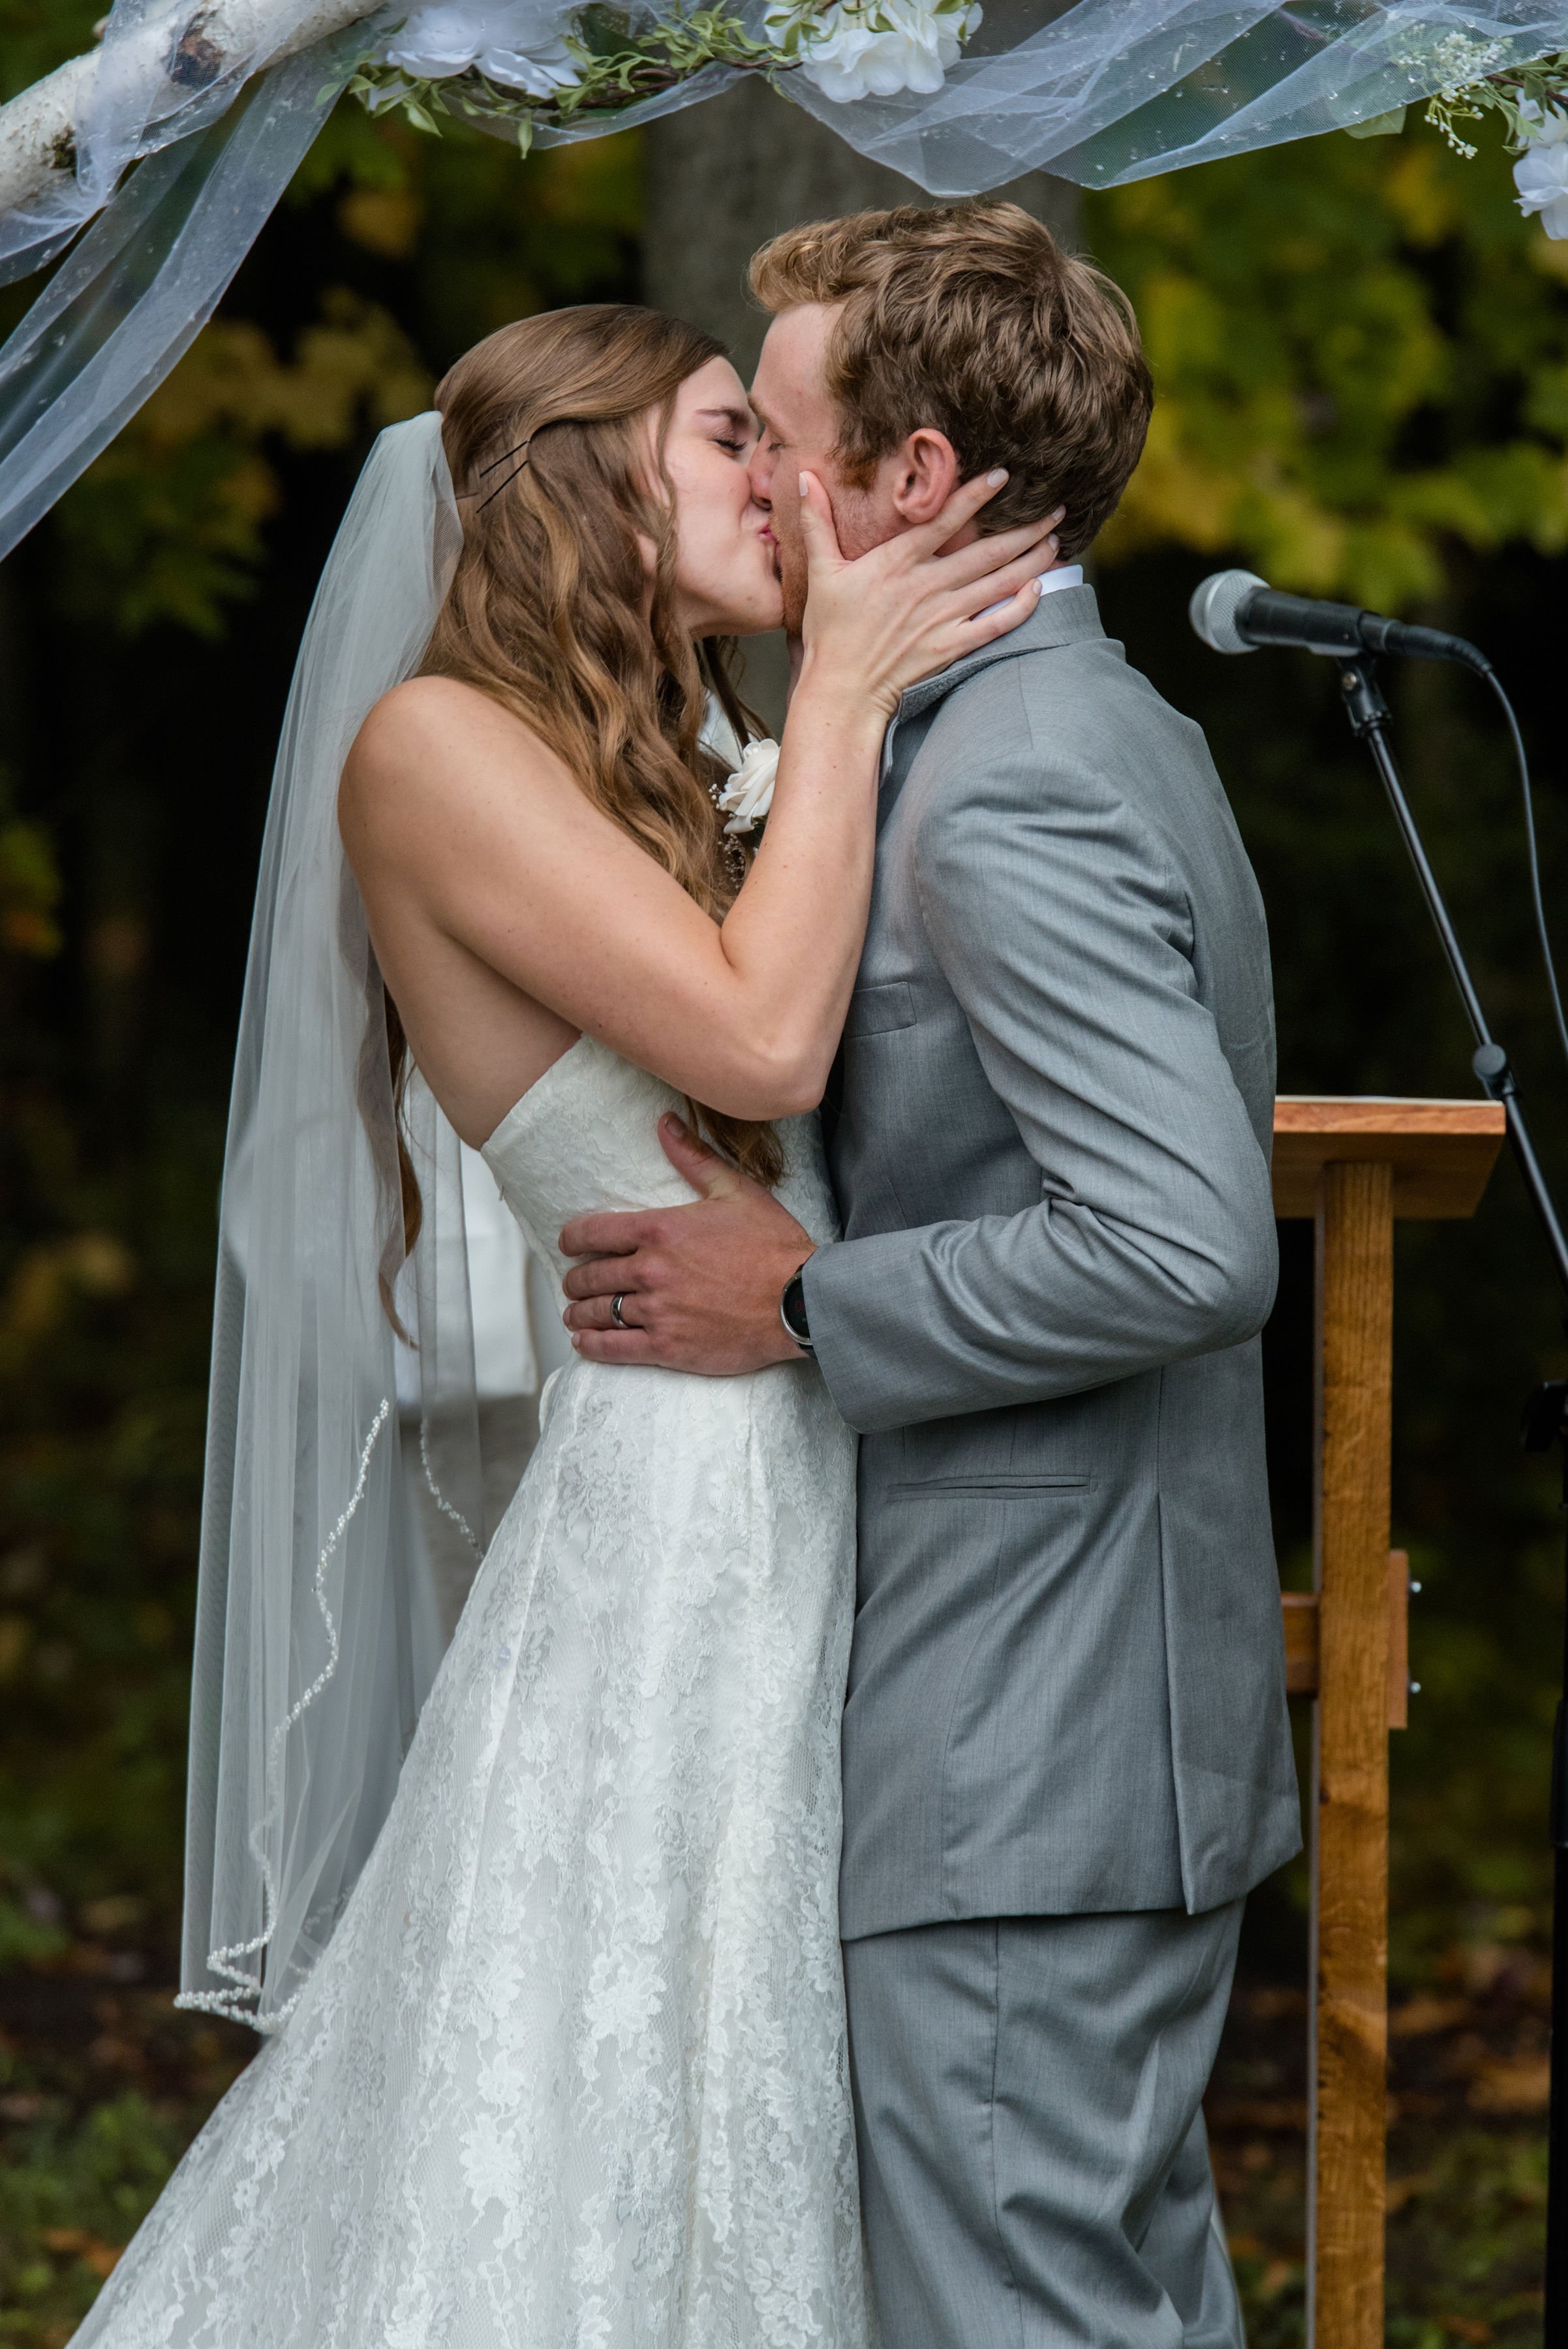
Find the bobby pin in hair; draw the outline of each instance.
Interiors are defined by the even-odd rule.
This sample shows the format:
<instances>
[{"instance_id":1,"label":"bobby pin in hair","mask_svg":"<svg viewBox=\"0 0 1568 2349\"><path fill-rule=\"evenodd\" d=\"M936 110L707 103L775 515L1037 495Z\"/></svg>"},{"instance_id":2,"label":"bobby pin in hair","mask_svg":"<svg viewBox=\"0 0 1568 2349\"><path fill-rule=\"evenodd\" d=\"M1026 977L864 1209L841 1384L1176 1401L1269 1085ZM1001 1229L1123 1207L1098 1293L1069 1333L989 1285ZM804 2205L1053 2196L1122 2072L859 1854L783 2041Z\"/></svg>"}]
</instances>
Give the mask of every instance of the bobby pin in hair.
<instances>
[{"instance_id":1,"label":"bobby pin in hair","mask_svg":"<svg viewBox=\"0 0 1568 2349\"><path fill-rule=\"evenodd\" d=\"M525 440L480 470L480 481L514 457L520 460L513 473L481 501L480 512L509 485L527 464L532 435ZM480 493L476 491L458 494L462 500L476 496Z\"/></svg>"}]
</instances>

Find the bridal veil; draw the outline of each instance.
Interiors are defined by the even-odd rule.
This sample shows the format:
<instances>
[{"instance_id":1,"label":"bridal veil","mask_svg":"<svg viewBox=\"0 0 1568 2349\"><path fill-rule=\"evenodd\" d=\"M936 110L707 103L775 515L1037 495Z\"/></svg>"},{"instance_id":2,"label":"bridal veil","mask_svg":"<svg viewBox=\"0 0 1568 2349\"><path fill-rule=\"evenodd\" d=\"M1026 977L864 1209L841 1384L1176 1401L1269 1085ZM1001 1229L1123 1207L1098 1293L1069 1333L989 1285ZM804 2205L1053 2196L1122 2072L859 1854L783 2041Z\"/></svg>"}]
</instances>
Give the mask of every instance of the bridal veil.
<instances>
[{"instance_id":1,"label":"bridal veil","mask_svg":"<svg viewBox=\"0 0 1568 2349\"><path fill-rule=\"evenodd\" d=\"M337 778L360 724L379 696L419 667L461 545L462 528L434 412L383 431L366 465L320 579L287 702L265 830L238 1043L224 1173L192 1693L182 2002L276 2029L324 1945L385 1816L441 1642L421 1573L419 1523L399 1446L417 1446L417 1479L476 1561L485 1541L460 1143L422 1085L410 1086L404 1119L424 1207L419 1244L406 1265L383 988L337 823ZM402 1425L395 1314L414 1342L402 1350Z\"/></svg>"}]
</instances>

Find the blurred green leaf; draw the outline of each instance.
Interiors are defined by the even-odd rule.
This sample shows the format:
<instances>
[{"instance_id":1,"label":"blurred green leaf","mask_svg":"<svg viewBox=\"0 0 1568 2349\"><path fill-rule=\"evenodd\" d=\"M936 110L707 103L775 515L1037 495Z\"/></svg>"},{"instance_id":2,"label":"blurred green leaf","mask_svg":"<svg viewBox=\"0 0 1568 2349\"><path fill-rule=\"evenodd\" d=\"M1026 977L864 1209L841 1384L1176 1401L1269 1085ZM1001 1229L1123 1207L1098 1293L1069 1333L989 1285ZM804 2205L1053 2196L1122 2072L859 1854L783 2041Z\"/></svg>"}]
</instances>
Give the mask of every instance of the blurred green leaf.
<instances>
[{"instance_id":1,"label":"blurred green leaf","mask_svg":"<svg viewBox=\"0 0 1568 2349\"><path fill-rule=\"evenodd\" d=\"M1504 159L1488 150L1468 164L1423 129L1397 141L1313 140L1091 196L1085 208L1095 254L1135 298L1155 377L1158 400L1147 455L1099 548L1107 564L1163 543L1239 554L1281 586L1407 611L1440 593L1450 550L1523 544L1552 553L1568 541L1568 253L1518 214Z\"/></svg>"}]
</instances>

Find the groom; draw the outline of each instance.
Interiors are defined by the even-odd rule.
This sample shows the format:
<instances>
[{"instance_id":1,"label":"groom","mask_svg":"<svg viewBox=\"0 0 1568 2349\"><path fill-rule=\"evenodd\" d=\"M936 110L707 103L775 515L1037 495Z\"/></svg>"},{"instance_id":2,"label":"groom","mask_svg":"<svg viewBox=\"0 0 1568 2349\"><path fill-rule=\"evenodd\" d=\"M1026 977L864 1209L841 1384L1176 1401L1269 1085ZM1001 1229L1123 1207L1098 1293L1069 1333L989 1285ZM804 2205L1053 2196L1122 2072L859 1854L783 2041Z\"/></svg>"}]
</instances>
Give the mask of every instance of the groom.
<instances>
[{"instance_id":1,"label":"groom","mask_svg":"<svg viewBox=\"0 0 1568 2349\"><path fill-rule=\"evenodd\" d=\"M862 214L784 233L753 263L753 287L774 315L753 393L763 429L753 484L772 506L789 626L798 631L805 582L795 477L809 467L826 485L847 556L935 515L956 481L1001 462L1011 470L988 529L1065 505L1061 566L1023 626L905 693L887 740L870 927L824 1122L846 1237L819 1249L771 1195L723 1168L667 1120L667 1152L704 1196L690 1207L568 1225L574 1341L592 1358L731 1373L813 1352L843 1416L861 1433L857 1617L844 1732L842 1927L866 2230L884 2339L894 2349L1240 2349L1242 2326L1214 2199L1200 2108L1228 2000L1244 1894L1299 1845L1265 1476L1258 1337L1276 1277L1269 1172L1274 1067L1267 937L1258 892L1201 735L1127 665L1073 561L1112 512L1142 449L1151 391L1136 330L1116 291L1012 205ZM615 1291L632 1330L608 1327Z\"/></svg>"}]
</instances>

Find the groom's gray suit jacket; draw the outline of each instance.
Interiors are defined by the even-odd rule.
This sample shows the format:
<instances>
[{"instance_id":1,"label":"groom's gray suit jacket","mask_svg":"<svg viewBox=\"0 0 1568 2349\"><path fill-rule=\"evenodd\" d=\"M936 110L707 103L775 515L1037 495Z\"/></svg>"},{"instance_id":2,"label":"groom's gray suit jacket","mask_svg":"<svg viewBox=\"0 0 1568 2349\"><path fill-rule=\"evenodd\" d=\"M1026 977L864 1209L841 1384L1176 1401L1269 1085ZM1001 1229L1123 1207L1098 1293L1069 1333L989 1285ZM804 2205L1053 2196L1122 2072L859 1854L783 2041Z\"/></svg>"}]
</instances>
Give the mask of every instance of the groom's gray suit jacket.
<instances>
[{"instance_id":1,"label":"groom's gray suit jacket","mask_svg":"<svg viewBox=\"0 0 1568 2349\"><path fill-rule=\"evenodd\" d=\"M846 1939L971 1917L1187 1907L1196 1913L1238 1897L1298 1848L1300 1821L1285 1705L1280 1604L1266 1488L1258 1331L1272 1306L1277 1264L1269 1175L1274 1067L1270 970L1262 901L1199 729L1167 706L1102 630L1091 587L1054 592L1017 632L904 694L886 750L871 923L826 1118L846 1237L809 1260L805 1305L823 1375L861 1444L857 1616L844 1731L846 1821L840 1912Z\"/></svg>"}]
</instances>

